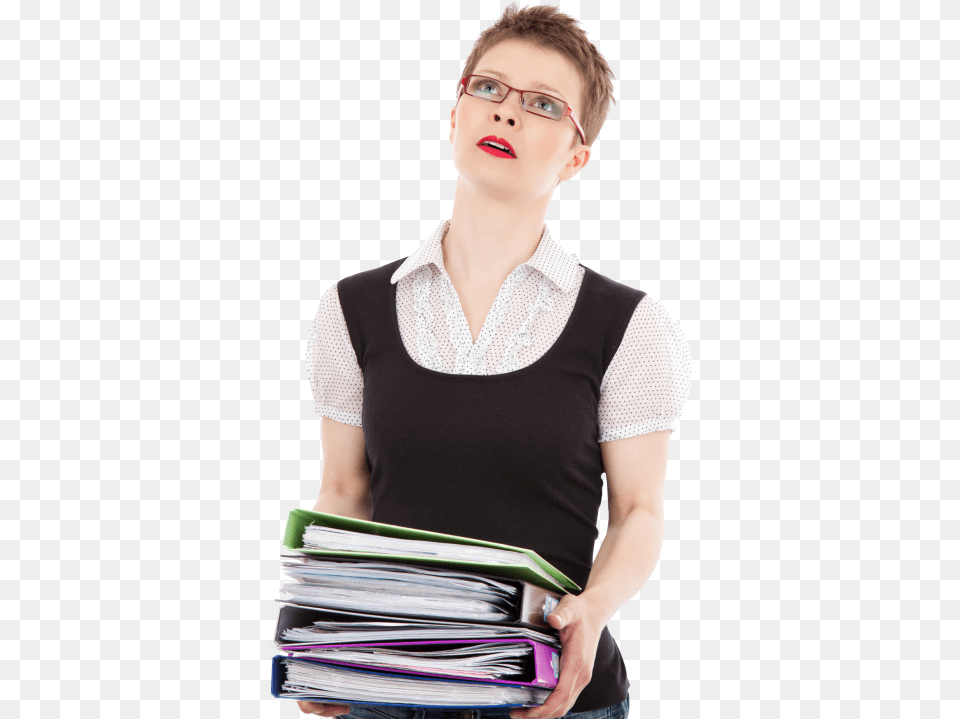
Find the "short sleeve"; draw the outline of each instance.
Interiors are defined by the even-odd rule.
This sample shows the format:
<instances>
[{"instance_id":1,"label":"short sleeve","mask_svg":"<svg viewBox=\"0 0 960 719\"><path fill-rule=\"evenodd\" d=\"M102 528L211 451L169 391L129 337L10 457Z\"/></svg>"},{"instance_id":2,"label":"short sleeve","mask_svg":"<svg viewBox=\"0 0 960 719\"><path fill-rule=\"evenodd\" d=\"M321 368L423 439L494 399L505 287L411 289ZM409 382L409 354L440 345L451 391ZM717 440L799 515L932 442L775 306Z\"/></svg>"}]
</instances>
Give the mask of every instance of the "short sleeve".
<instances>
[{"instance_id":1,"label":"short sleeve","mask_svg":"<svg viewBox=\"0 0 960 719\"><path fill-rule=\"evenodd\" d=\"M345 424L360 426L363 395L363 376L354 351L341 307L336 282L321 297L307 343L305 359L308 379L314 399L314 410L316 414Z\"/></svg>"},{"instance_id":2,"label":"short sleeve","mask_svg":"<svg viewBox=\"0 0 960 719\"><path fill-rule=\"evenodd\" d=\"M599 403L599 442L617 440L655 431L675 430L690 390L692 361L688 343L679 325L656 299L646 295L635 308L623 338L603 378Z\"/></svg>"}]
</instances>

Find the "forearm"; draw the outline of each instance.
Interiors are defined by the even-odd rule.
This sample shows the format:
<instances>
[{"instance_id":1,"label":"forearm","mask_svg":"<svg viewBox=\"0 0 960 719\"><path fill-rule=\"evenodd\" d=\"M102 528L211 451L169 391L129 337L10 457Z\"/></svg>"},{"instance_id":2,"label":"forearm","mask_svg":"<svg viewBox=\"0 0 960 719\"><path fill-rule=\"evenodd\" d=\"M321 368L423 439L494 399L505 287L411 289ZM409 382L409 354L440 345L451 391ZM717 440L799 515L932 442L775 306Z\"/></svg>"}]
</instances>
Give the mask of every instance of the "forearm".
<instances>
[{"instance_id":1,"label":"forearm","mask_svg":"<svg viewBox=\"0 0 960 719\"><path fill-rule=\"evenodd\" d=\"M619 524L609 527L593 565L587 584L580 597L588 601L594 616L602 627L629 600L641 589L652 573L659 559L663 537L663 518L645 510L639 509L628 514Z\"/></svg>"}]
</instances>

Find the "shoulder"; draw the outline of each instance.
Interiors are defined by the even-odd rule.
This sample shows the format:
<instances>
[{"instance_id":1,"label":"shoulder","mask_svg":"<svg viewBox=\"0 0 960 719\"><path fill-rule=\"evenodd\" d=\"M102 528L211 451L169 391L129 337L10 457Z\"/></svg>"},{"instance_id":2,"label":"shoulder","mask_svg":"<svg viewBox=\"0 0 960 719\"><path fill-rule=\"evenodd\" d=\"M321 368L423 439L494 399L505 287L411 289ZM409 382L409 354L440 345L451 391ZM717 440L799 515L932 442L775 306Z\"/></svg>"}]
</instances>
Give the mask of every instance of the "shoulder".
<instances>
[{"instance_id":1,"label":"shoulder","mask_svg":"<svg viewBox=\"0 0 960 719\"><path fill-rule=\"evenodd\" d=\"M335 281L324 291L319 300L311 328L311 337L320 337L329 336L329 333L339 329L344 326L345 319L341 301L339 283Z\"/></svg>"},{"instance_id":2,"label":"shoulder","mask_svg":"<svg viewBox=\"0 0 960 719\"><path fill-rule=\"evenodd\" d=\"M587 283L585 287L591 323L595 323L605 337L602 347L602 367L606 370L622 342L632 315L645 296L645 292L601 274L581 264L585 271L582 282Z\"/></svg>"},{"instance_id":3,"label":"shoulder","mask_svg":"<svg viewBox=\"0 0 960 719\"><path fill-rule=\"evenodd\" d=\"M680 326L660 300L646 293L635 309L632 319L632 323L674 332L680 330Z\"/></svg>"},{"instance_id":4,"label":"shoulder","mask_svg":"<svg viewBox=\"0 0 960 719\"><path fill-rule=\"evenodd\" d=\"M672 364L689 365L689 346L680 323L673 317L661 301L649 295L645 295L635 308L628 323L621 346L623 352L645 357L658 356Z\"/></svg>"},{"instance_id":5,"label":"shoulder","mask_svg":"<svg viewBox=\"0 0 960 719\"><path fill-rule=\"evenodd\" d=\"M632 304L643 299L646 293L627 284L608 277L582 264L585 271L583 281L588 281L593 292L599 294L602 298Z\"/></svg>"},{"instance_id":6,"label":"shoulder","mask_svg":"<svg viewBox=\"0 0 960 719\"><path fill-rule=\"evenodd\" d=\"M604 442L662 430L675 430L691 388L692 362L689 345L679 324L656 298L645 295L633 312L623 339L603 379L600 402L600 441Z\"/></svg>"},{"instance_id":7,"label":"shoulder","mask_svg":"<svg viewBox=\"0 0 960 719\"><path fill-rule=\"evenodd\" d=\"M691 370L691 355L689 345L680 324L671 315L661 302L649 295L645 295L633 311L615 356L607 374L624 377L631 375L638 378L667 374L677 377L688 377Z\"/></svg>"},{"instance_id":8,"label":"shoulder","mask_svg":"<svg viewBox=\"0 0 960 719\"><path fill-rule=\"evenodd\" d=\"M390 283L390 279L394 273L407 258L404 257L382 266L358 272L343 278L336 283L339 292L364 291L372 287L381 287Z\"/></svg>"},{"instance_id":9,"label":"shoulder","mask_svg":"<svg viewBox=\"0 0 960 719\"><path fill-rule=\"evenodd\" d=\"M323 348L342 342L343 336L346 330L345 316L340 301L338 283L334 282L321 294L311 326L308 344L308 355L311 351L315 354L319 353Z\"/></svg>"}]
</instances>

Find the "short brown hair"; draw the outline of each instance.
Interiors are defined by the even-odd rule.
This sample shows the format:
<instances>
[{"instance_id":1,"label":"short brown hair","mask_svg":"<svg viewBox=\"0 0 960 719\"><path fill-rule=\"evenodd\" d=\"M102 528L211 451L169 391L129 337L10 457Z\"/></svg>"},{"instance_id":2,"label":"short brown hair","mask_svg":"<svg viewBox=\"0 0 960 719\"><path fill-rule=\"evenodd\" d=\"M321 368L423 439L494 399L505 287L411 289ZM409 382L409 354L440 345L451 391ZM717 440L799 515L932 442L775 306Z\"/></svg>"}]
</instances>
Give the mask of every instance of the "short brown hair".
<instances>
[{"instance_id":1,"label":"short brown hair","mask_svg":"<svg viewBox=\"0 0 960 719\"><path fill-rule=\"evenodd\" d=\"M492 47L506 40L518 39L529 42L543 49L552 50L566 57L579 72L583 89L577 120L581 124L587 145L592 146L605 121L610 101L615 103L611 78L615 77L605 59L589 40L576 19L560 12L557 7L545 5L529 7L518 10L515 3L511 3L497 22L481 33L467 59L461 78L472 74L480 58ZM572 149L579 140L579 133L574 128Z\"/></svg>"}]
</instances>

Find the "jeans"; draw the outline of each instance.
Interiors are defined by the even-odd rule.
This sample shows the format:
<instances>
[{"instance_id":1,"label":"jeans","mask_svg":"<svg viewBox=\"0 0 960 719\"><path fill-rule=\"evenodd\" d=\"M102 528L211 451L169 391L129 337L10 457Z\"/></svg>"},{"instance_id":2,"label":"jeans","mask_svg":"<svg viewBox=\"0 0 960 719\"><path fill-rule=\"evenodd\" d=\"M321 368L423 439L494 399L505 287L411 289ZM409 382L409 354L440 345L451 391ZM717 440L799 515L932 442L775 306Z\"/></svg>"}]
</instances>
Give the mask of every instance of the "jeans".
<instances>
[{"instance_id":1,"label":"jeans","mask_svg":"<svg viewBox=\"0 0 960 719\"><path fill-rule=\"evenodd\" d=\"M366 705L352 705L350 713L337 719L509 719L509 712L514 709L524 709L520 707L490 708L476 709L471 708L453 709L440 709L420 708L380 705L376 706ZM568 712L564 719L627 719L629 712L629 696L623 702L599 709L576 713Z\"/></svg>"}]
</instances>

